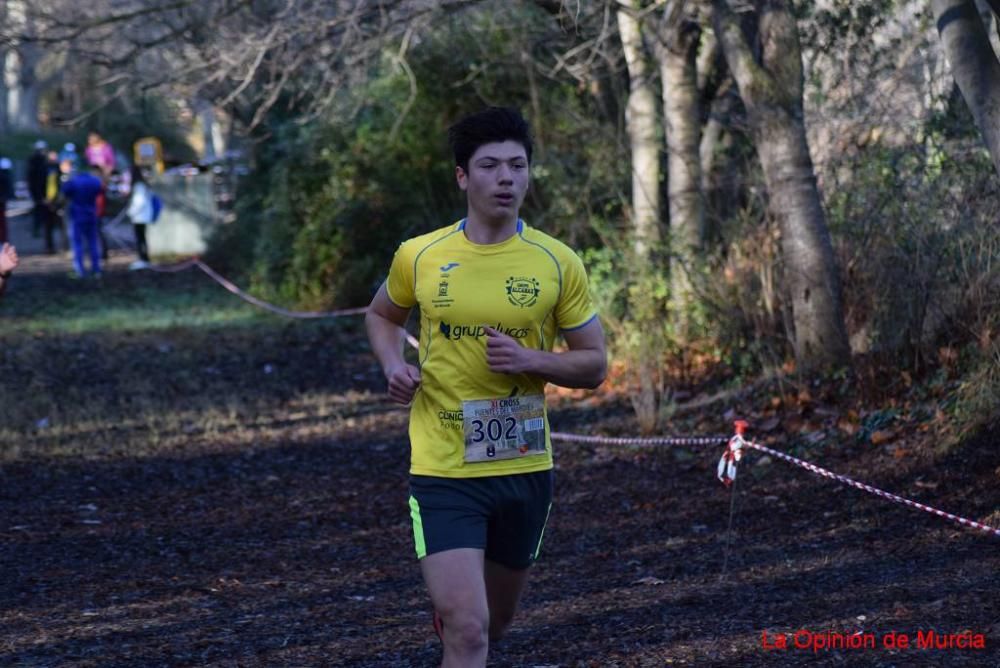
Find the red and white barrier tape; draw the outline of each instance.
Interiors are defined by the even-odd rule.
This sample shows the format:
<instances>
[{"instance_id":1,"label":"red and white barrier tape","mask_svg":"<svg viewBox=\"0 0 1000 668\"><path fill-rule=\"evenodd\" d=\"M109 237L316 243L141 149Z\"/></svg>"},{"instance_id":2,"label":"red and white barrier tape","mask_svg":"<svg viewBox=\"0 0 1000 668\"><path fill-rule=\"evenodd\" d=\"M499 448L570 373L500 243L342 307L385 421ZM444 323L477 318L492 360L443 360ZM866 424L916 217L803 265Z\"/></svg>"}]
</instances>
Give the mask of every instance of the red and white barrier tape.
<instances>
[{"instance_id":1,"label":"red and white barrier tape","mask_svg":"<svg viewBox=\"0 0 1000 668\"><path fill-rule=\"evenodd\" d=\"M739 462L742 457L743 451L741 447L741 441L735 441L742 437L737 435L729 439L726 449L719 461L717 468L717 477L728 487L735 481L737 473L737 467Z\"/></svg>"},{"instance_id":2,"label":"red and white barrier tape","mask_svg":"<svg viewBox=\"0 0 1000 668\"><path fill-rule=\"evenodd\" d=\"M554 440L568 442L615 445L632 445L649 446L656 445L679 446L712 446L728 442L726 437L662 437L628 438L577 435L559 432L551 432L550 437Z\"/></svg>"},{"instance_id":3,"label":"red and white barrier tape","mask_svg":"<svg viewBox=\"0 0 1000 668\"><path fill-rule=\"evenodd\" d=\"M147 268L152 271L162 273L175 273L186 270L192 267L197 266L200 261L198 258L193 258L171 265L156 265L150 264Z\"/></svg>"},{"instance_id":4,"label":"red and white barrier tape","mask_svg":"<svg viewBox=\"0 0 1000 668\"><path fill-rule=\"evenodd\" d=\"M311 311L292 311L267 302L247 293L218 273L198 258L194 258L172 265L152 265L147 268L162 273L175 273L196 267L206 274L226 289L251 304L281 316L299 319L334 318L367 313L367 307L356 307L323 312ZM418 348L418 341L407 332L407 340L412 347Z\"/></svg>"},{"instance_id":5,"label":"red and white barrier tape","mask_svg":"<svg viewBox=\"0 0 1000 668\"><path fill-rule=\"evenodd\" d=\"M830 471L795 457L745 439L744 434L748 424L741 420L735 422L736 434L730 438L722 437L655 437L633 438L578 435L552 431L550 437L554 440L568 442L615 445L666 446L707 446L727 443L726 449L719 461L716 475L727 487L735 480L738 464L745 448L752 448L806 469L818 475L829 478L894 502L909 506L1000 537L999 529L913 501ZM282 308L259 299L247 293L212 269L198 258L193 258L174 265L164 266L152 265L149 269L163 273L175 273L193 267L197 267L229 291L252 304L282 316L301 319L330 318L362 314L367 311L367 306L323 312L295 311ZM413 347L419 349L418 341L407 332L407 341Z\"/></svg>"},{"instance_id":6,"label":"red and white barrier tape","mask_svg":"<svg viewBox=\"0 0 1000 668\"><path fill-rule=\"evenodd\" d=\"M870 493L885 499L927 512L972 528L1000 537L1000 529L996 528L922 504L833 472L803 460L745 439L744 434L748 423L742 420L736 422L736 433L729 441L725 452L719 462L718 476L727 486L732 483L736 476L736 465L740 459L744 448L751 448L781 459L819 475Z\"/></svg>"},{"instance_id":7,"label":"red and white barrier tape","mask_svg":"<svg viewBox=\"0 0 1000 668\"><path fill-rule=\"evenodd\" d=\"M301 319L330 318L366 313L367 307L359 307L322 312L304 311L294 311L271 304L253 296L244 291L197 258L193 258L175 265L165 266L152 265L148 267L154 271L166 273L174 273L185 270L193 266L198 268L226 289L249 303L279 315L286 317Z\"/></svg>"}]
</instances>

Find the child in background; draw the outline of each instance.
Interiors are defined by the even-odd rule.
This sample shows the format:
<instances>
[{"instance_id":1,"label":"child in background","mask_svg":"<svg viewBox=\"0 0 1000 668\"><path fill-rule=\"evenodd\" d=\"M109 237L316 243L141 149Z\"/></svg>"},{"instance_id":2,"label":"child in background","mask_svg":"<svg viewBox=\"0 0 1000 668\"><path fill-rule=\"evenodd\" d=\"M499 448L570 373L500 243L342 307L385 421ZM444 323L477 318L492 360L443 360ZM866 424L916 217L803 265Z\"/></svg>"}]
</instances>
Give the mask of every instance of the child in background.
<instances>
[{"instance_id":1,"label":"child in background","mask_svg":"<svg viewBox=\"0 0 1000 668\"><path fill-rule=\"evenodd\" d=\"M146 226L154 222L154 217L151 193L141 169L138 165L133 165L130 170L131 180L131 192L127 210L127 214L133 225L139 259L130 264L130 269L143 269L149 267L149 259L146 238Z\"/></svg>"}]
</instances>

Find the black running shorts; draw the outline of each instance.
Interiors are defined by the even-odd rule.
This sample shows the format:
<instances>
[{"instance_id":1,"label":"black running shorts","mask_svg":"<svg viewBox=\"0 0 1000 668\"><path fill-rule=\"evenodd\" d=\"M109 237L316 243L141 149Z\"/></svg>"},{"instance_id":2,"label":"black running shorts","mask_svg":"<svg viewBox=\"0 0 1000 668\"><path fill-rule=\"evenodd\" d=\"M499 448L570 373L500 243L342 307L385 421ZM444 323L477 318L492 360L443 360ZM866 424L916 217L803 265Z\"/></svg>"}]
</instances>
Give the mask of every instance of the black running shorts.
<instances>
[{"instance_id":1,"label":"black running shorts","mask_svg":"<svg viewBox=\"0 0 1000 668\"><path fill-rule=\"evenodd\" d=\"M487 559L516 570L527 568L537 559L552 500L553 471L461 479L411 475L409 500L417 558L451 549L466 548L483 549Z\"/></svg>"}]
</instances>

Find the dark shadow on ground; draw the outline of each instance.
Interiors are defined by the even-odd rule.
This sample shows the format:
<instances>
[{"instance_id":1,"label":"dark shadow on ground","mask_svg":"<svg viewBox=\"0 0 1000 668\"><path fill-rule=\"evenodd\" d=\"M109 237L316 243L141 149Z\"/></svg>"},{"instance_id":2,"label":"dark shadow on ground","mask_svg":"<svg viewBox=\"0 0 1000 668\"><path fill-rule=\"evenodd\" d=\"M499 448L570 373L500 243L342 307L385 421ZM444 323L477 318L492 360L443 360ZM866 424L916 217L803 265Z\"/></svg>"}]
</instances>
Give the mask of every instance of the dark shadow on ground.
<instances>
[{"instance_id":1,"label":"dark shadow on ground","mask_svg":"<svg viewBox=\"0 0 1000 668\"><path fill-rule=\"evenodd\" d=\"M0 334L0 373L21 383L0 387L4 418L0 454L0 664L18 666L434 666L441 658L413 551L407 504L406 415L381 398L383 382L354 325L260 321L251 327L193 327L78 334ZM971 666L1000 665L1000 602L994 581L1000 565L997 540L777 463L745 462L737 484L732 535L728 534L730 493L713 478L718 450L557 445L556 504L523 609L509 637L491 652L491 666L771 666L776 665ZM893 466L856 446L818 452L824 464L957 512L988 513L1000 503L992 429L945 453ZM802 630L855 632L972 631L986 635L987 650L765 651L760 634ZM552 411L555 428L580 434L620 431L625 406L613 404ZM111 276L102 290L155 293L157 277ZM59 278L37 274L30 288L60 292ZM711 425L713 433L727 429L722 419ZM31 317L22 304L14 318Z\"/></svg>"}]
</instances>

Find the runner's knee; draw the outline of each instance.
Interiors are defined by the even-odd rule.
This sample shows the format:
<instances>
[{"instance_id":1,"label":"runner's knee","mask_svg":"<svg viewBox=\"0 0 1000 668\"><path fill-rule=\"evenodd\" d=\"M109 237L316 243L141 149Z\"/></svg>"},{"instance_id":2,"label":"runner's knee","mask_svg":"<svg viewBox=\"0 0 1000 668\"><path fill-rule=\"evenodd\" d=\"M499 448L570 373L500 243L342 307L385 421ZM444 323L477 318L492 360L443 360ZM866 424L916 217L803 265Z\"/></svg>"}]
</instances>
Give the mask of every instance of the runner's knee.
<instances>
[{"instance_id":1,"label":"runner's knee","mask_svg":"<svg viewBox=\"0 0 1000 668\"><path fill-rule=\"evenodd\" d=\"M479 615L465 614L444 615L445 642L449 644L453 643L466 652L475 651L488 645L488 629L489 623L487 618Z\"/></svg>"}]
</instances>

